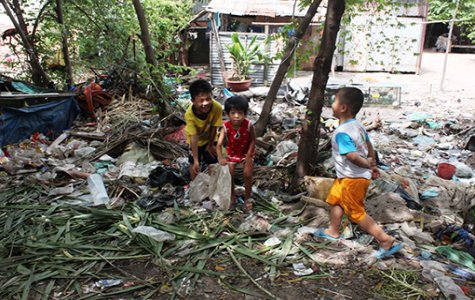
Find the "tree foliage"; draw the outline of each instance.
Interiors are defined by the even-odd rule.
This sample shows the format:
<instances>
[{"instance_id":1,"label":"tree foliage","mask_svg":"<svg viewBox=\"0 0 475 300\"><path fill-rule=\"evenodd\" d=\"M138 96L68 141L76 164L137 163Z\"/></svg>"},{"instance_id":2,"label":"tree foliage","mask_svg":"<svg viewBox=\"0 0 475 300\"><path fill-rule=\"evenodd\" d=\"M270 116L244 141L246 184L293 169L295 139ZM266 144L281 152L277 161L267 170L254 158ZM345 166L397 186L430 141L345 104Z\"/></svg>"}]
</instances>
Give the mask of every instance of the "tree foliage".
<instances>
[{"instance_id":1,"label":"tree foliage","mask_svg":"<svg viewBox=\"0 0 475 300\"><path fill-rule=\"evenodd\" d=\"M462 20L456 22L455 25L459 27L464 27L463 34L473 42L475 42L475 0L459 0L459 7L457 13L456 19ZM429 3L429 11L428 20L448 20L452 19L453 13L456 7L457 0L430 0ZM444 22L447 24L450 22Z\"/></svg>"},{"instance_id":2,"label":"tree foliage","mask_svg":"<svg viewBox=\"0 0 475 300\"><path fill-rule=\"evenodd\" d=\"M151 74L146 64L144 51L140 39L140 30L134 8L131 0L110 0L106 1L86 0L64 0L63 8L64 16L64 24L68 27L71 57L76 78L90 68L109 70L114 66L127 70L133 70L139 72L138 76L147 80L160 80L161 76L176 69L175 63L180 41L177 37L177 33L188 25L188 21L192 18L191 11L191 0L182 1L164 0L143 0L142 4L147 15L152 41L158 63L156 68ZM61 48L61 33L64 28L60 27L56 18L54 1L48 0L35 1L31 0L22 0L22 7L26 8L25 18L30 28L30 34L33 34L32 29L37 21L39 25L34 37L34 44L45 67ZM65 76L62 72L50 71L55 82L62 82Z\"/></svg>"}]
</instances>

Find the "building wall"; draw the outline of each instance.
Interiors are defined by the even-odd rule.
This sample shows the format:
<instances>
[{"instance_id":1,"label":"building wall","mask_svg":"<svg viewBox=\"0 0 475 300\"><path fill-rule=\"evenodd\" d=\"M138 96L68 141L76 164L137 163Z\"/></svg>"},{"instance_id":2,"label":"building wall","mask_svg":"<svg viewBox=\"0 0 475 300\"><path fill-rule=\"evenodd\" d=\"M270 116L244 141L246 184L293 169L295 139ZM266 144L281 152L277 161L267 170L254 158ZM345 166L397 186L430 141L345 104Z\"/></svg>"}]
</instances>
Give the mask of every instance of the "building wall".
<instances>
[{"instance_id":1,"label":"building wall","mask_svg":"<svg viewBox=\"0 0 475 300\"><path fill-rule=\"evenodd\" d=\"M342 65L344 71L356 71L360 72L373 71L417 73L419 57L422 53L422 48L423 28L420 17L387 17L382 21L378 21L378 16L368 16L364 15L353 18L351 23L343 28L343 33L341 36L344 45L342 50L340 47L338 54L340 56L339 61ZM392 23L394 26L387 25Z\"/></svg>"}]
</instances>

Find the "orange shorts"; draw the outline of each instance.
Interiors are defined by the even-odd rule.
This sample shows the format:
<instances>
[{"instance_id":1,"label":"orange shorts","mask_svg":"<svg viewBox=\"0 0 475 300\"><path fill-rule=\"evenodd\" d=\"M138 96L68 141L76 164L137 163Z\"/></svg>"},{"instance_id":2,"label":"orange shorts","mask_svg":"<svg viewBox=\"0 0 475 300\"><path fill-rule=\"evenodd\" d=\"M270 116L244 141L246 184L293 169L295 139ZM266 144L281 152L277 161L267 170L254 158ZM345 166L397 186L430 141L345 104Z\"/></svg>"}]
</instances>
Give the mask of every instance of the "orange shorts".
<instances>
[{"instance_id":1,"label":"orange shorts","mask_svg":"<svg viewBox=\"0 0 475 300\"><path fill-rule=\"evenodd\" d=\"M334 182L331 188L328 196L326 200L328 204L333 206L338 205L344 210L344 212L351 221L356 222L363 220L366 215L364 204L364 202L367 190L370 184L370 180L365 178L337 178Z\"/></svg>"}]
</instances>

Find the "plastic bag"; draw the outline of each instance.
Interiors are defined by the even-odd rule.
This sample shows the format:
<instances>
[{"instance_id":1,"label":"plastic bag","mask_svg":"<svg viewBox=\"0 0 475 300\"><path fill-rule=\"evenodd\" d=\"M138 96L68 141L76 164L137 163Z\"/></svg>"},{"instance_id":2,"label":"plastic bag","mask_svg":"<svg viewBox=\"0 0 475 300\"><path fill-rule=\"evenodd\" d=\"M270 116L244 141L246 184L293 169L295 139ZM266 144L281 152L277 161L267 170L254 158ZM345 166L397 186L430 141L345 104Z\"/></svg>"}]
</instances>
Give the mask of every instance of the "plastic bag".
<instances>
[{"instance_id":1,"label":"plastic bag","mask_svg":"<svg viewBox=\"0 0 475 300\"><path fill-rule=\"evenodd\" d=\"M314 198L319 199L325 201L327 197L334 182L334 178L316 177L310 176L306 176L304 177L304 181L308 194L308 196Z\"/></svg>"},{"instance_id":2,"label":"plastic bag","mask_svg":"<svg viewBox=\"0 0 475 300\"><path fill-rule=\"evenodd\" d=\"M229 167L227 165L223 166L221 165L215 164L209 166L210 172L209 187L210 199L216 202L221 209L226 211L229 209L231 201L231 175L229 171Z\"/></svg>"},{"instance_id":3,"label":"plastic bag","mask_svg":"<svg viewBox=\"0 0 475 300\"><path fill-rule=\"evenodd\" d=\"M210 196L210 191L209 187L210 177L209 175L201 172L196 177L190 184L189 191L189 196L191 201L194 202L200 202L204 199Z\"/></svg>"},{"instance_id":4,"label":"plastic bag","mask_svg":"<svg viewBox=\"0 0 475 300\"><path fill-rule=\"evenodd\" d=\"M137 233L143 234L159 242L167 241L171 241L175 240L176 236L175 235L155 228L150 226L138 226L132 230L132 232Z\"/></svg>"},{"instance_id":5,"label":"plastic bag","mask_svg":"<svg viewBox=\"0 0 475 300\"><path fill-rule=\"evenodd\" d=\"M180 175L178 170L174 168L170 167L165 167L159 166L150 172L149 179L149 183L151 187L161 187L168 183L176 186L177 185L183 186L186 183L182 176Z\"/></svg>"},{"instance_id":6,"label":"plastic bag","mask_svg":"<svg viewBox=\"0 0 475 300\"><path fill-rule=\"evenodd\" d=\"M105 204L107 205L111 202L108 196L107 191L104 185L101 175L97 174L93 174L89 176L87 180L90 193L91 193L94 204L95 205L101 205Z\"/></svg>"}]
</instances>

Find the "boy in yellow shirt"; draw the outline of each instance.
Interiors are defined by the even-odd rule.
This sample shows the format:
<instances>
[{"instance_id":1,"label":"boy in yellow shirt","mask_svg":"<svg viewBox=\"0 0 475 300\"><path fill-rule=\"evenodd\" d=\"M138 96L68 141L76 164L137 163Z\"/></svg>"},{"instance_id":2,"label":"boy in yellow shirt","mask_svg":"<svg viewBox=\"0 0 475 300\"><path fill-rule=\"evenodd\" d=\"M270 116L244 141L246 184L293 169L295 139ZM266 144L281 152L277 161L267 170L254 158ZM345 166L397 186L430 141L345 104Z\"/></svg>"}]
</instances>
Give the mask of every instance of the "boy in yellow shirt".
<instances>
[{"instance_id":1,"label":"boy in yellow shirt","mask_svg":"<svg viewBox=\"0 0 475 300\"><path fill-rule=\"evenodd\" d=\"M217 163L217 156L215 144L217 140L217 129L222 126L222 106L216 101L212 99L212 87L206 80L200 79L191 83L189 90L190 91L192 104L187 110L185 114L185 120L186 124L185 131L187 137L187 141L190 146L191 154L189 157L191 179L193 180L200 171L200 162L207 165Z\"/></svg>"}]
</instances>

